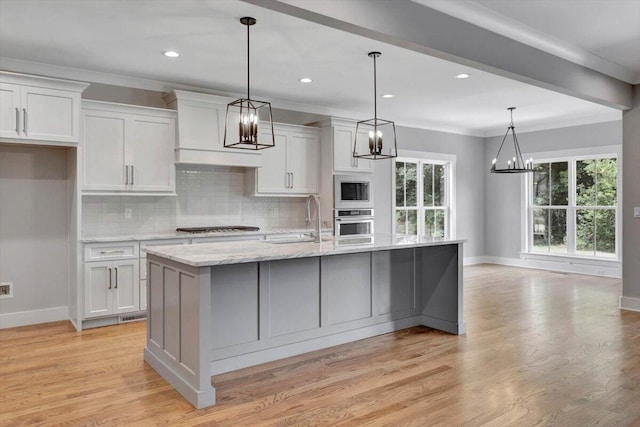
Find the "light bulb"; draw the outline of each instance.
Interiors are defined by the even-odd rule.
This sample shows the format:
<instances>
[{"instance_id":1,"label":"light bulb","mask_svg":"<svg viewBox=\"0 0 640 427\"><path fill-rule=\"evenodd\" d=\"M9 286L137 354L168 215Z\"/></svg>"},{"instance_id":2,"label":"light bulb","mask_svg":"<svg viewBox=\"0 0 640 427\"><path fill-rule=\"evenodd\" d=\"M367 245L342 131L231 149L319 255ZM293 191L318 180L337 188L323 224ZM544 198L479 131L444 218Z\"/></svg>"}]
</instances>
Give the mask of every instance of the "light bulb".
<instances>
[{"instance_id":1,"label":"light bulb","mask_svg":"<svg viewBox=\"0 0 640 427\"><path fill-rule=\"evenodd\" d=\"M492 161L492 165L495 165L497 161L497 160L495 157Z\"/></svg>"},{"instance_id":2,"label":"light bulb","mask_svg":"<svg viewBox=\"0 0 640 427\"><path fill-rule=\"evenodd\" d=\"M380 138L383 136L381 131L379 129L377 132L377 137Z\"/></svg>"},{"instance_id":3,"label":"light bulb","mask_svg":"<svg viewBox=\"0 0 640 427\"><path fill-rule=\"evenodd\" d=\"M374 133L373 131L369 131L369 138L373 138L374 137Z\"/></svg>"},{"instance_id":4,"label":"light bulb","mask_svg":"<svg viewBox=\"0 0 640 427\"><path fill-rule=\"evenodd\" d=\"M512 165L511 164L511 160L508 161L508 166Z\"/></svg>"}]
</instances>

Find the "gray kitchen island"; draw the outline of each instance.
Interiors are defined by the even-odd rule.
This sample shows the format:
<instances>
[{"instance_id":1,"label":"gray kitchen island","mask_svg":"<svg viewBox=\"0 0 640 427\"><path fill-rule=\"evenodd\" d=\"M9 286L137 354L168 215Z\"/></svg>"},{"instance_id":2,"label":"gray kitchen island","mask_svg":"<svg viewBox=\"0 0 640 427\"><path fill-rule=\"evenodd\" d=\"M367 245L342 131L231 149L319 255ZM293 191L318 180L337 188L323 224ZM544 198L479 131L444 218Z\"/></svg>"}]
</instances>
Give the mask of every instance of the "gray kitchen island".
<instances>
[{"instance_id":1,"label":"gray kitchen island","mask_svg":"<svg viewBox=\"0 0 640 427\"><path fill-rule=\"evenodd\" d=\"M388 236L375 236L373 242L360 244L356 242L329 239L320 243L306 242L281 244L262 241L247 241L156 247L147 250L148 293L147 344L143 358L196 408L215 405L215 391L210 376L225 372L418 325L422 325L455 334L463 334L465 330L462 313L463 290L462 241L414 237L399 239Z\"/></svg>"}]
</instances>

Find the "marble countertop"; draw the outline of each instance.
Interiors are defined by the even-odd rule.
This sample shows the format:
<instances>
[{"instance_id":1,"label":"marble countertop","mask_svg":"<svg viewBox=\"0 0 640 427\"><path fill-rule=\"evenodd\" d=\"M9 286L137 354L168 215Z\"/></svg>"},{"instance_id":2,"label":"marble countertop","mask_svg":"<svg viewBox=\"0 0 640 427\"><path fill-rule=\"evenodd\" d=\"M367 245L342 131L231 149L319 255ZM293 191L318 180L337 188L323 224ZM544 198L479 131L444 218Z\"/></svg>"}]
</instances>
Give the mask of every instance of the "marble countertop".
<instances>
[{"instance_id":1,"label":"marble countertop","mask_svg":"<svg viewBox=\"0 0 640 427\"><path fill-rule=\"evenodd\" d=\"M254 236L264 236L278 234L284 234L307 233L314 231L314 229L306 228L299 228L297 229L268 229L256 231L213 232L205 233L197 233L177 232L146 234L139 234L121 235L101 237L85 237L81 239L81 243L95 243L116 242L139 241L174 239L193 239L215 237L231 237ZM332 229L322 229L322 234L332 234Z\"/></svg>"},{"instance_id":2,"label":"marble countertop","mask_svg":"<svg viewBox=\"0 0 640 427\"><path fill-rule=\"evenodd\" d=\"M464 240L437 239L420 236L415 236L407 238L394 238L389 235L376 235L373 239L373 243L359 244L348 244L349 240L330 237L324 237L322 243L306 242L284 243L273 243L266 241L244 241L190 245L157 246L147 249L147 254L169 259L179 263L197 267L299 258L348 253L366 252L417 247L446 245L463 243Z\"/></svg>"}]
</instances>

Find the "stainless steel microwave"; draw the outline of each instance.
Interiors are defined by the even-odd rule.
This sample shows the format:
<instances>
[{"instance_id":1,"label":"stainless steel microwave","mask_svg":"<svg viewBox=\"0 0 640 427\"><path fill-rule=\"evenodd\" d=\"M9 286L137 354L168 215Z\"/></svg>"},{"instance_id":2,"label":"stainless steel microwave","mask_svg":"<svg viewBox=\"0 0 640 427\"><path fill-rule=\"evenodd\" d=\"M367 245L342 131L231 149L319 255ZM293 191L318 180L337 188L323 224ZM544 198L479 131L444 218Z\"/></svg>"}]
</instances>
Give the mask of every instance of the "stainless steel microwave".
<instances>
[{"instance_id":1,"label":"stainless steel microwave","mask_svg":"<svg viewBox=\"0 0 640 427\"><path fill-rule=\"evenodd\" d=\"M334 175L334 209L349 209L374 208L373 193L374 190L372 177L367 175Z\"/></svg>"}]
</instances>

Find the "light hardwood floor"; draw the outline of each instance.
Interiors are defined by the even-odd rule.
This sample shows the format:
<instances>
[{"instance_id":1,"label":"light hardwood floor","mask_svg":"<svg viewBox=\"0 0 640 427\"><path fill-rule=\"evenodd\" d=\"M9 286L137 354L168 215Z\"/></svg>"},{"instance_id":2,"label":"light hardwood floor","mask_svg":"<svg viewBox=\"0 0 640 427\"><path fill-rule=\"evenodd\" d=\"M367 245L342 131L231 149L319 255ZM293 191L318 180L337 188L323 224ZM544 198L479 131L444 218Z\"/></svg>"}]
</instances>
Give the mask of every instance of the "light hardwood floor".
<instances>
[{"instance_id":1,"label":"light hardwood floor","mask_svg":"<svg viewBox=\"0 0 640 427\"><path fill-rule=\"evenodd\" d=\"M430 426L480 425L497 426L623 426L640 423L640 314L617 310L620 280L486 265L465 268L465 315L468 326L467 336L455 336L419 327L351 343L213 377L218 399L216 407L196 411L143 361L142 352L145 342L145 322L138 322L76 333L66 321L0 331L0 425L172 425L251 426L269 425Z\"/></svg>"}]
</instances>

